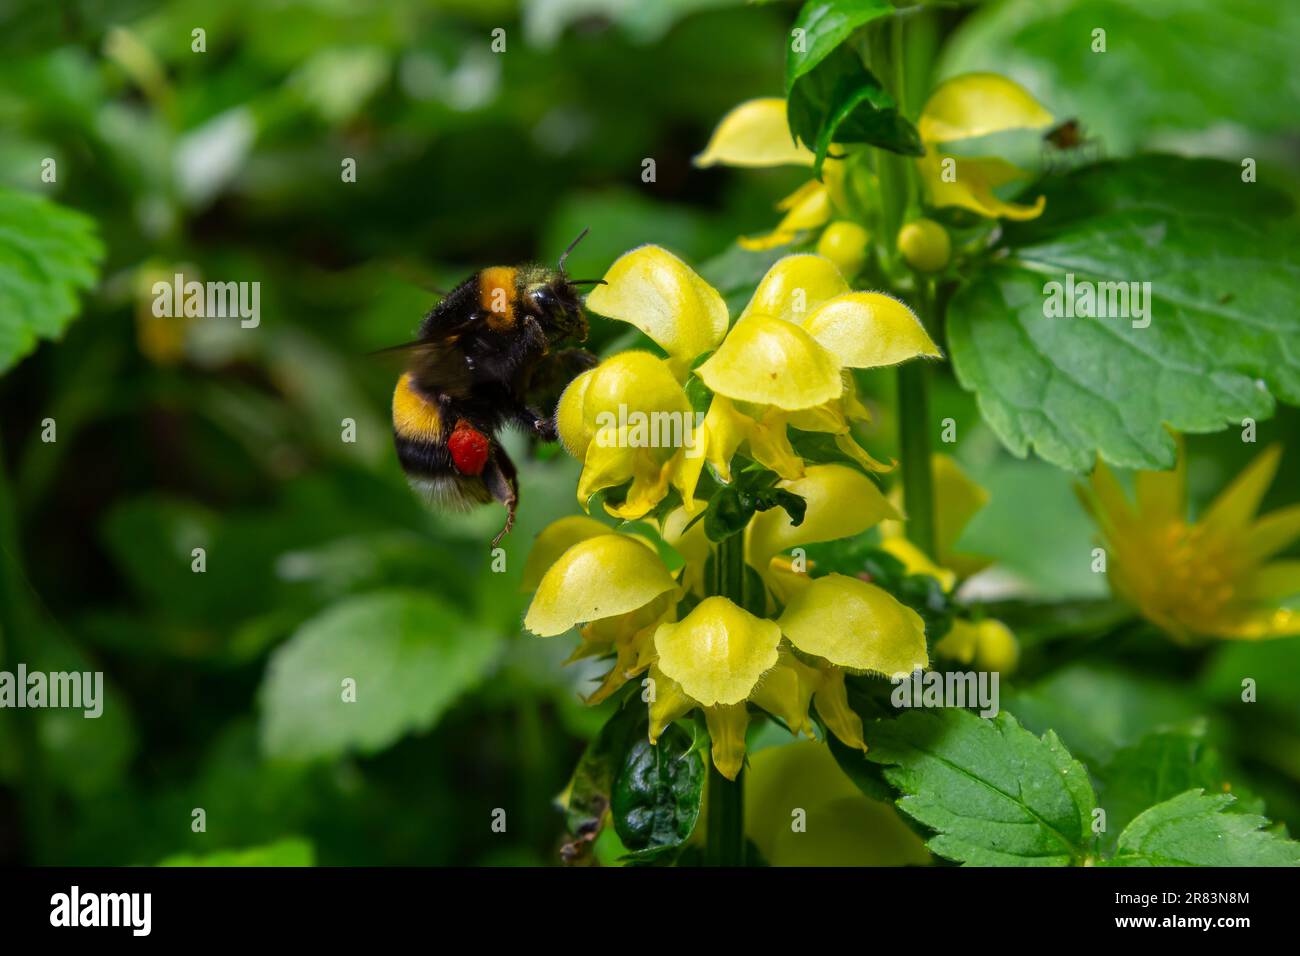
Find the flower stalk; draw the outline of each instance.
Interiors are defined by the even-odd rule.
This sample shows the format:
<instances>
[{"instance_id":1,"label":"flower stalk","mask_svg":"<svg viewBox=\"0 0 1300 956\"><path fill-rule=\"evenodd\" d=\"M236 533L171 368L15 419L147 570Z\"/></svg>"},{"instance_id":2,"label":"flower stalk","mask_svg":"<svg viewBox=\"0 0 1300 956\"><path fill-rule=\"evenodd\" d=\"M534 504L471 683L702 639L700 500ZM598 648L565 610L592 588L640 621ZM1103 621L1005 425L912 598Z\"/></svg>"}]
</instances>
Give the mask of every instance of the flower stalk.
<instances>
[{"instance_id":1,"label":"flower stalk","mask_svg":"<svg viewBox=\"0 0 1300 956\"><path fill-rule=\"evenodd\" d=\"M722 774L714 763L710 761L709 770L705 864L711 866L741 866L744 861L744 772L743 768L732 781ZM710 583L711 593L725 597L741 607L746 607L746 581L743 534L734 534L719 542L714 552L713 579Z\"/></svg>"}]
</instances>

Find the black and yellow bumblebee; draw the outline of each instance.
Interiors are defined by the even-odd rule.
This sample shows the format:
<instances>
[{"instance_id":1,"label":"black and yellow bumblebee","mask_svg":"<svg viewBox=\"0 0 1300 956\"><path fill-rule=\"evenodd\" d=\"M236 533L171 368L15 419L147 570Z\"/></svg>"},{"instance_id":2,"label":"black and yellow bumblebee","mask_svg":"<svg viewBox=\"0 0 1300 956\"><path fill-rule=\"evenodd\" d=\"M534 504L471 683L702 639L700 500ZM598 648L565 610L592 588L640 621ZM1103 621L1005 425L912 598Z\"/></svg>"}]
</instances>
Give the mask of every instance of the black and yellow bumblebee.
<instances>
[{"instance_id":1,"label":"black and yellow bumblebee","mask_svg":"<svg viewBox=\"0 0 1300 956\"><path fill-rule=\"evenodd\" d=\"M556 440L554 411L561 392L576 375L596 364L595 356L580 348L556 348L567 341L584 342L589 330L578 287L602 280L569 280L564 269L565 259L586 230L567 248L554 269L534 264L484 268L454 288L424 316L415 341L383 351L403 351L409 360L396 385L391 408L397 456L411 484L432 507L461 511L496 499L507 509L506 523L491 543L496 546L513 525L519 497L516 468L497 438L502 427L515 424L542 441Z\"/></svg>"}]
</instances>

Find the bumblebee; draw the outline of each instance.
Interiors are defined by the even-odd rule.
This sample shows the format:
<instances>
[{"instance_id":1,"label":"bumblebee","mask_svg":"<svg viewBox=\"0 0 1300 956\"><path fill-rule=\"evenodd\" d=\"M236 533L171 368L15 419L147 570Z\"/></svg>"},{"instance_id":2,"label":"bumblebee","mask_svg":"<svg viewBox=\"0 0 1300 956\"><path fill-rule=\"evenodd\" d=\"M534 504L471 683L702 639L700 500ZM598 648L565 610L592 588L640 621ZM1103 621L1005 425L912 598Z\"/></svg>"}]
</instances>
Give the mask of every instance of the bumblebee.
<instances>
[{"instance_id":1,"label":"bumblebee","mask_svg":"<svg viewBox=\"0 0 1300 956\"><path fill-rule=\"evenodd\" d=\"M564 272L564 260L586 233L585 229L562 255L555 269L537 265L490 267L477 272L450 292L423 317L416 341L395 348L408 356L407 368L399 377L391 403L397 457L413 488L434 508L464 510L496 500L507 509L505 527L493 538L493 548L512 528L519 499L516 468L497 438L503 426L520 426L537 440L556 440L554 409L562 390L576 375L597 363L595 357L581 348L557 348L567 341L584 342L588 326L578 287L601 280L570 280Z\"/></svg>"}]
</instances>

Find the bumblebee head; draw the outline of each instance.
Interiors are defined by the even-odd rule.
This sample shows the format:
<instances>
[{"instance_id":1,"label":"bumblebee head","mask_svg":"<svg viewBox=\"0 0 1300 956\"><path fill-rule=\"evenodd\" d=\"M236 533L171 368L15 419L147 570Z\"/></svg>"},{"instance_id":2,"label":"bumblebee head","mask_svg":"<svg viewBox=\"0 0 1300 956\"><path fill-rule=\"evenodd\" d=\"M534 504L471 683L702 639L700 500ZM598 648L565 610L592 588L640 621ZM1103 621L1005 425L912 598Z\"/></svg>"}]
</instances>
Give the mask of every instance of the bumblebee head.
<instances>
[{"instance_id":1,"label":"bumblebee head","mask_svg":"<svg viewBox=\"0 0 1300 956\"><path fill-rule=\"evenodd\" d=\"M539 281L529 284L524 293L525 308L536 317L549 340L556 342L566 339L585 341L588 329L587 322L577 286L561 272L556 272Z\"/></svg>"}]
</instances>

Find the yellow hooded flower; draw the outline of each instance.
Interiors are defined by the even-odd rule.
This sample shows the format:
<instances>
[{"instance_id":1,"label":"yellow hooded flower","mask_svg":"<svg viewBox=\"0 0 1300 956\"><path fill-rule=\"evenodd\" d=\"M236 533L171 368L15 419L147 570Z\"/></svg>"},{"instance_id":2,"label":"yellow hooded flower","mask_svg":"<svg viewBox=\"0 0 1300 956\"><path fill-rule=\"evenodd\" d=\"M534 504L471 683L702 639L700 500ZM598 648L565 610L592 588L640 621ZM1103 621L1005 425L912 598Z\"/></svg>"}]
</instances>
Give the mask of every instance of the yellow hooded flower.
<instances>
[{"instance_id":1,"label":"yellow hooded flower","mask_svg":"<svg viewBox=\"0 0 1300 956\"><path fill-rule=\"evenodd\" d=\"M917 615L877 587L835 574L813 582L777 622L757 618L724 597L708 597L679 622L660 623L653 638L657 659L651 666L650 739L653 743L668 724L700 706L711 736L713 761L723 775L734 780L743 765L749 701L783 721L792 733L813 736L810 703L833 733L850 746L865 750L861 720L849 705L844 680L846 670L883 673L907 673L927 663L923 625ZM797 657L792 646L820 661L811 665Z\"/></svg>"},{"instance_id":2,"label":"yellow hooded flower","mask_svg":"<svg viewBox=\"0 0 1300 956\"><path fill-rule=\"evenodd\" d=\"M674 611L678 586L652 546L639 538L614 532L587 518L564 518L549 527L539 536L525 571L525 579L535 575L543 562L550 562L536 586L536 592L523 621L526 629L542 637L556 636L579 626L583 642L571 659L615 653L615 664L588 702L598 703L636 674L646 669L653 657L652 639L655 628ZM567 539L574 542L556 554Z\"/></svg>"},{"instance_id":3,"label":"yellow hooded flower","mask_svg":"<svg viewBox=\"0 0 1300 956\"><path fill-rule=\"evenodd\" d=\"M844 464L822 464L808 467L803 478L778 482L777 486L803 498L806 506L803 522L795 526L784 509L774 509L756 514L749 527L746 543L746 561L757 571L776 596L784 600L793 590L809 581L806 574L788 569L789 563L775 558L779 553L799 546L855 536L887 519L898 519L902 516L868 476Z\"/></svg>"},{"instance_id":4,"label":"yellow hooded flower","mask_svg":"<svg viewBox=\"0 0 1300 956\"><path fill-rule=\"evenodd\" d=\"M970 158L946 155L937 148L949 143L1016 129L1036 129L1049 125L1054 119L1024 88L1002 76L990 73L973 73L953 77L935 88L923 109L917 127L927 153L915 161L931 207L962 207L985 217L1030 220L1042 214L1046 200L1042 195L1031 205L1002 201L993 190L1028 174L998 157Z\"/></svg>"},{"instance_id":5,"label":"yellow hooded flower","mask_svg":"<svg viewBox=\"0 0 1300 956\"><path fill-rule=\"evenodd\" d=\"M576 495L585 511L591 497L600 491L631 482L622 504L606 504L607 512L628 520L642 517L665 497L671 483L681 490L685 501L693 501L692 493L702 465L703 435L697 431L688 397L665 361L645 351L627 351L612 357L574 379L563 393L557 407L557 427L561 441L570 453L584 462Z\"/></svg>"},{"instance_id":6,"label":"yellow hooded flower","mask_svg":"<svg viewBox=\"0 0 1300 956\"><path fill-rule=\"evenodd\" d=\"M951 629L935 646L935 654L954 660L963 665L973 665L982 670L1000 672L1005 675L1011 673L1017 667L1020 652L1019 645L1012 631L1002 622L990 618L974 621L959 618L954 620Z\"/></svg>"},{"instance_id":7,"label":"yellow hooded flower","mask_svg":"<svg viewBox=\"0 0 1300 956\"><path fill-rule=\"evenodd\" d=\"M1300 504L1256 517L1260 503L1275 475L1282 450L1276 445L1264 451L1215 499L1197 522L1188 521L1185 454L1180 438L1176 467L1171 471L1136 473L1136 502L1132 504L1107 466L1099 460L1089 487L1079 489L1085 505L1097 522L1106 544L1108 578L1115 593L1135 605L1142 615L1181 642L1200 637L1255 639L1300 634L1300 612L1279 606L1279 602L1300 593L1300 560L1269 560L1300 537Z\"/></svg>"},{"instance_id":8,"label":"yellow hooded flower","mask_svg":"<svg viewBox=\"0 0 1300 956\"><path fill-rule=\"evenodd\" d=\"M701 168L719 165L747 168L790 166L813 167L814 154L795 141L788 127L786 99L780 98L760 98L740 103L720 121L704 151L695 157L694 164ZM809 180L780 202L777 208L785 214L774 231L760 236L743 237L738 241L742 247L758 250L776 247L792 241L803 231L820 228L830 222L837 212L847 212L843 163L831 159L824 164L822 180Z\"/></svg>"},{"instance_id":9,"label":"yellow hooded flower","mask_svg":"<svg viewBox=\"0 0 1300 956\"><path fill-rule=\"evenodd\" d=\"M730 480L730 459L743 446L760 463L789 479L801 476L804 467L787 439L787 426L833 434L837 445L870 470L887 470L853 441L850 422L868 417L853 388L849 369L891 366L918 356L939 357L939 351L914 314L900 301L879 293L852 292L832 261L808 253L784 257L770 268L731 330L721 296L682 261L656 246L643 246L620 257L588 299L591 310L638 326L668 353L668 366L682 379L702 351L715 350L694 372L715 395L700 435L705 456L724 480ZM584 478L580 494L632 478L638 461L643 472L642 494L628 495L638 508L662 498L672 473L662 471L662 458L601 455L602 470ZM573 381L558 411L561 436L574 455L589 454L590 411L607 403L586 397L598 368ZM696 455L677 464L676 483L688 501L703 462ZM656 388L643 391L677 407L684 401L658 375Z\"/></svg>"}]
</instances>

